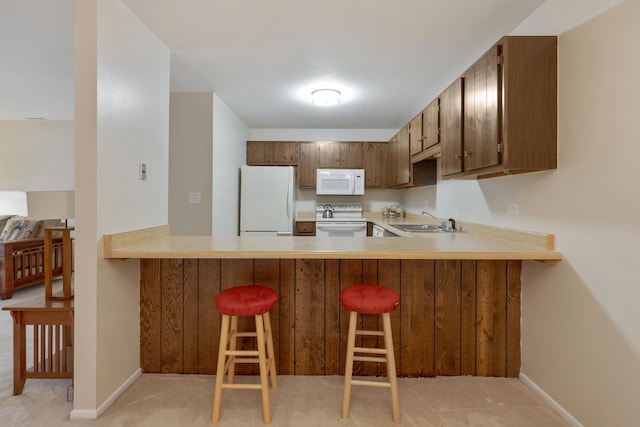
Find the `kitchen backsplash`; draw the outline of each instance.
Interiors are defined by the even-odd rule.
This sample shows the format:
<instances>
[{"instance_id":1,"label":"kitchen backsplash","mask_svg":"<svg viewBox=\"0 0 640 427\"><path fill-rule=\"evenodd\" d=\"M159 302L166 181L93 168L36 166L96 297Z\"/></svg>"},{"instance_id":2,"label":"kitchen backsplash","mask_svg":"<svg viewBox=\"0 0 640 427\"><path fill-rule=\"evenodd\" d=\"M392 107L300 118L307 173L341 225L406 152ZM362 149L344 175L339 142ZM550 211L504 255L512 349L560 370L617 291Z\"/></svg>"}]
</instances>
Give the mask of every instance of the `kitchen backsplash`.
<instances>
[{"instance_id":1,"label":"kitchen backsplash","mask_svg":"<svg viewBox=\"0 0 640 427\"><path fill-rule=\"evenodd\" d=\"M402 191L394 190L373 190L367 189L364 196L317 196L314 190L297 189L296 212L315 211L317 202L342 202L357 201L363 203L363 211L380 211L385 207L396 203L402 205Z\"/></svg>"}]
</instances>

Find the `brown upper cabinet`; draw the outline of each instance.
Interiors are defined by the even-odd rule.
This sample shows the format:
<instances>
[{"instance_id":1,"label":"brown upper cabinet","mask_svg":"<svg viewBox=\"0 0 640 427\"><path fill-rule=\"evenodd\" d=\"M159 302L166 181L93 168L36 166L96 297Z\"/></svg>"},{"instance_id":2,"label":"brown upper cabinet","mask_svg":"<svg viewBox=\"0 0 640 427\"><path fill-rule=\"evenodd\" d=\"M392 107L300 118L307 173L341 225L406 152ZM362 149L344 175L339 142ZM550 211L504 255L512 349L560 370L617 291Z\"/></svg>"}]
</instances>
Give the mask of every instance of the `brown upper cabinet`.
<instances>
[{"instance_id":1,"label":"brown upper cabinet","mask_svg":"<svg viewBox=\"0 0 640 427\"><path fill-rule=\"evenodd\" d=\"M398 132L388 143L388 159L387 187L403 187L411 185L410 139L410 123L401 128Z\"/></svg>"},{"instance_id":2,"label":"brown upper cabinet","mask_svg":"<svg viewBox=\"0 0 640 427\"><path fill-rule=\"evenodd\" d=\"M553 36L508 36L503 38L465 72L460 83L456 82L441 95L442 178L481 178L557 168L557 38ZM462 103L462 141L458 143L457 119L458 103ZM463 88L458 99L458 84Z\"/></svg>"},{"instance_id":3,"label":"brown upper cabinet","mask_svg":"<svg viewBox=\"0 0 640 427\"><path fill-rule=\"evenodd\" d=\"M409 124L409 137L410 155L412 156L421 152L422 151L423 135L423 112L421 112L411 120Z\"/></svg>"},{"instance_id":4,"label":"brown upper cabinet","mask_svg":"<svg viewBox=\"0 0 640 427\"><path fill-rule=\"evenodd\" d=\"M365 188L384 188L387 157L387 142L307 141L293 142L247 141L247 164L270 166L295 165L297 169L298 188L316 188L316 170L320 168L351 169L365 169ZM295 150L290 146L295 144ZM292 161L295 154L295 162Z\"/></svg>"},{"instance_id":5,"label":"brown upper cabinet","mask_svg":"<svg viewBox=\"0 0 640 427\"><path fill-rule=\"evenodd\" d=\"M425 150L440 142L440 102L439 98L437 98L429 104L422 112L423 122L422 150Z\"/></svg>"},{"instance_id":6,"label":"brown upper cabinet","mask_svg":"<svg viewBox=\"0 0 640 427\"><path fill-rule=\"evenodd\" d=\"M385 188L385 178L387 159L387 148L388 144L385 142L367 142L363 144L363 166L365 170L365 188Z\"/></svg>"},{"instance_id":7,"label":"brown upper cabinet","mask_svg":"<svg viewBox=\"0 0 640 427\"><path fill-rule=\"evenodd\" d=\"M319 151L318 142L299 142L299 162L297 174L298 178L298 188L316 188L316 172L318 165Z\"/></svg>"},{"instance_id":8,"label":"brown upper cabinet","mask_svg":"<svg viewBox=\"0 0 640 427\"><path fill-rule=\"evenodd\" d=\"M471 171L500 164L500 136L498 130L498 117L499 77L498 72L500 53L499 55L500 46L496 45L474 63L463 75L464 82L463 97L464 114L463 151L464 158L463 162L465 171Z\"/></svg>"},{"instance_id":9,"label":"brown upper cabinet","mask_svg":"<svg viewBox=\"0 0 640 427\"><path fill-rule=\"evenodd\" d=\"M298 165L298 142L260 141L247 141L246 146L246 157L247 165Z\"/></svg>"},{"instance_id":10,"label":"brown upper cabinet","mask_svg":"<svg viewBox=\"0 0 640 427\"><path fill-rule=\"evenodd\" d=\"M319 149L319 159L318 168L344 168L359 169L363 167L363 144L358 142L318 141Z\"/></svg>"},{"instance_id":11,"label":"brown upper cabinet","mask_svg":"<svg viewBox=\"0 0 640 427\"><path fill-rule=\"evenodd\" d=\"M409 134L410 148L410 155L414 156L440 142L439 139L439 128L440 124L439 117L439 98L436 98L410 122Z\"/></svg>"},{"instance_id":12,"label":"brown upper cabinet","mask_svg":"<svg viewBox=\"0 0 640 427\"><path fill-rule=\"evenodd\" d=\"M463 155L462 144L462 79L458 77L440 96L440 127L441 155L440 159L441 165L441 175L446 176L462 172L462 159Z\"/></svg>"}]
</instances>

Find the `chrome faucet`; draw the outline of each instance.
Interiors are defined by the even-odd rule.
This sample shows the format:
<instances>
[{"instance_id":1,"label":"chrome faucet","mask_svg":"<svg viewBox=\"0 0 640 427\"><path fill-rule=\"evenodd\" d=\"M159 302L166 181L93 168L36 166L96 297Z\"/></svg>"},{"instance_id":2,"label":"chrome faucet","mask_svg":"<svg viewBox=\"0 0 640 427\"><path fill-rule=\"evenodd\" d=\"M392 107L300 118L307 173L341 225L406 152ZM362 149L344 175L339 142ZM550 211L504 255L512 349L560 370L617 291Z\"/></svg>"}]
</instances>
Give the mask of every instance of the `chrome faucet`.
<instances>
[{"instance_id":1,"label":"chrome faucet","mask_svg":"<svg viewBox=\"0 0 640 427\"><path fill-rule=\"evenodd\" d=\"M442 221L433 215L428 212L424 211L421 211L422 215L426 215L432 218L437 221L438 225L439 228L444 231L456 231L456 223L454 219L449 217L448 221Z\"/></svg>"}]
</instances>

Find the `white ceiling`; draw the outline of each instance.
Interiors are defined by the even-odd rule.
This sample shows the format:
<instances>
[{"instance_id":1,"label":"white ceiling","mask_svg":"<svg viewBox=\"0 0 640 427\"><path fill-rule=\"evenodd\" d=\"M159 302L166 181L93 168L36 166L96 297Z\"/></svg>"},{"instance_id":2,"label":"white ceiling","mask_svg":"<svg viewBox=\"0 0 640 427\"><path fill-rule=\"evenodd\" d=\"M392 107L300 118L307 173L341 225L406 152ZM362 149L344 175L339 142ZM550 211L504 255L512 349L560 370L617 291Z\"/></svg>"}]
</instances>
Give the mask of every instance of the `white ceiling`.
<instances>
[{"instance_id":1,"label":"white ceiling","mask_svg":"<svg viewBox=\"0 0 640 427\"><path fill-rule=\"evenodd\" d=\"M479 56L503 35L511 33L542 4L545 0L270 0L120 0L171 49L171 91L215 91L251 128L380 129L395 129L404 125ZM73 120L73 0L0 0L0 120L22 120L28 117L43 117L53 120ZM540 26L526 25L536 16L548 24L559 10L572 10L576 24L621 0L549 0L520 27L520 33L539 31ZM308 99L311 90L328 86L341 90L345 101L333 108L313 106Z\"/></svg>"}]
</instances>

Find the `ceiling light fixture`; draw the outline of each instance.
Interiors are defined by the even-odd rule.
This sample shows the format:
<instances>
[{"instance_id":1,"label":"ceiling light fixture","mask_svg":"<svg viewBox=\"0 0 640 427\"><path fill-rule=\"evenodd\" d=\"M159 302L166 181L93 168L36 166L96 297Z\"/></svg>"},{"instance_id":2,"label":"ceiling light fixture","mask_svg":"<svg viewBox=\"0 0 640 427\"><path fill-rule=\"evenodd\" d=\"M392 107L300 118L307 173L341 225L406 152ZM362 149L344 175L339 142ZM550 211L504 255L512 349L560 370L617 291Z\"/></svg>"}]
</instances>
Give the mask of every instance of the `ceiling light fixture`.
<instances>
[{"instance_id":1,"label":"ceiling light fixture","mask_svg":"<svg viewBox=\"0 0 640 427\"><path fill-rule=\"evenodd\" d=\"M339 104L340 100L341 92L337 90L333 89L318 89L311 92L312 99L312 103L316 105L323 106L331 106Z\"/></svg>"}]
</instances>

